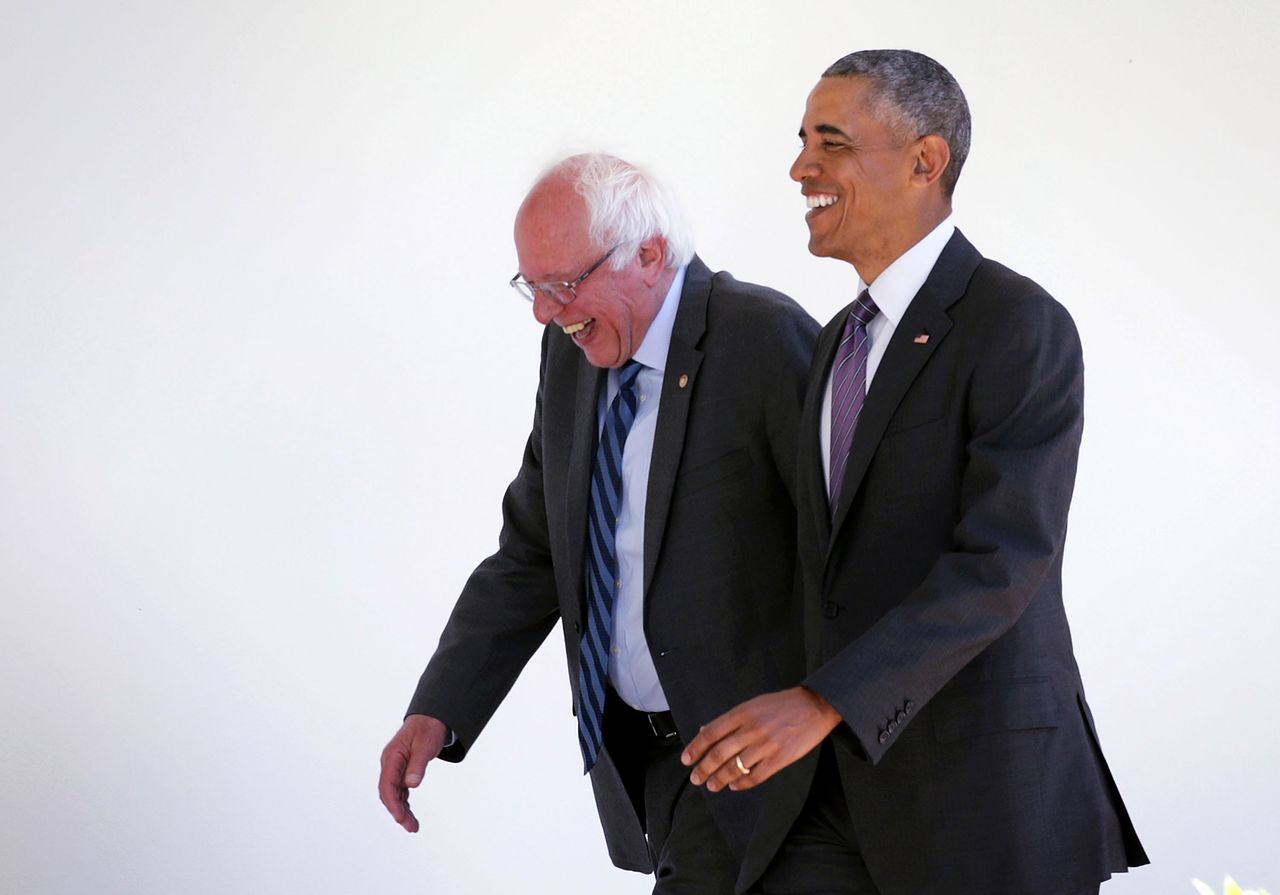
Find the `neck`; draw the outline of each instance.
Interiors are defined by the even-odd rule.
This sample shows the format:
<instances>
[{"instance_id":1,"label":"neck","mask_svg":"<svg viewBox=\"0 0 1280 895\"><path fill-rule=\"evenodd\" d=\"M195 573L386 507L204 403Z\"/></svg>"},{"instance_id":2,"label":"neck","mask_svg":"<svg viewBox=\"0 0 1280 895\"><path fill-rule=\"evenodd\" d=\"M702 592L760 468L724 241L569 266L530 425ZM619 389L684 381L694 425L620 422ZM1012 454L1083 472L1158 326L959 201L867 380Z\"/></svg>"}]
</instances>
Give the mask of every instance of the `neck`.
<instances>
[{"instance_id":1,"label":"neck","mask_svg":"<svg viewBox=\"0 0 1280 895\"><path fill-rule=\"evenodd\" d=\"M868 253L849 260L865 284L870 285L894 262L923 239L951 214L951 205L947 202L923 209L917 214L912 216L897 233L885 234L883 242Z\"/></svg>"}]
</instances>

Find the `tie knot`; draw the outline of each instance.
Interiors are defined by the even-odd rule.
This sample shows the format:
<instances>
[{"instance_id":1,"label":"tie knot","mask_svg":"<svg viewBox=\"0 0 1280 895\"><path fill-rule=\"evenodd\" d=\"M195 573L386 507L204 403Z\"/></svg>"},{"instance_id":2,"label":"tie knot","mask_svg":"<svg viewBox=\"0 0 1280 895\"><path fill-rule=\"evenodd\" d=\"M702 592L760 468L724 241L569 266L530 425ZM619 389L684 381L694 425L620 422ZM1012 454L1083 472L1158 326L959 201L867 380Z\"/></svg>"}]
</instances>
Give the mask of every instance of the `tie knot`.
<instances>
[{"instance_id":1,"label":"tie knot","mask_svg":"<svg viewBox=\"0 0 1280 895\"><path fill-rule=\"evenodd\" d=\"M644 365L634 359L630 359L618 370L618 382L620 390L627 390L633 388L639 374L644 367Z\"/></svg>"},{"instance_id":2,"label":"tie knot","mask_svg":"<svg viewBox=\"0 0 1280 895\"><path fill-rule=\"evenodd\" d=\"M868 290L864 290L854 301L851 311L851 315L857 323L865 327L879 313L879 309L871 298Z\"/></svg>"}]
</instances>

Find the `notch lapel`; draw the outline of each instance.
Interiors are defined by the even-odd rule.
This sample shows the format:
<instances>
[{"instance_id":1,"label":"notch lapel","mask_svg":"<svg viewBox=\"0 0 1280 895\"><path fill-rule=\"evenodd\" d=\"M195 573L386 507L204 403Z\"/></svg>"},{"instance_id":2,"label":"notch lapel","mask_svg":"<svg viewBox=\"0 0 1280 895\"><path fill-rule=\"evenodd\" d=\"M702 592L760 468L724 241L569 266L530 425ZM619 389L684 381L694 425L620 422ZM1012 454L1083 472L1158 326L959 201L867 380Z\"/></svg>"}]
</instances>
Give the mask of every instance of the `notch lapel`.
<instances>
[{"instance_id":1,"label":"notch lapel","mask_svg":"<svg viewBox=\"0 0 1280 895\"><path fill-rule=\"evenodd\" d=\"M646 600L661 547L683 449L691 400L698 383L698 371L704 355L697 347L705 333L707 305L711 289L711 272L696 255L688 266L672 333L663 379L647 491L643 546L643 590ZM682 387L679 380L687 375L686 384Z\"/></svg>"},{"instance_id":2,"label":"notch lapel","mask_svg":"<svg viewBox=\"0 0 1280 895\"><path fill-rule=\"evenodd\" d=\"M587 505L597 437L597 423L599 394L608 371L593 367L579 351L579 366L573 410L573 430L565 502L565 516L568 545L569 567L574 582L572 616L585 625L585 590L586 584L585 549L587 533Z\"/></svg>"},{"instance_id":3,"label":"notch lapel","mask_svg":"<svg viewBox=\"0 0 1280 895\"><path fill-rule=\"evenodd\" d=\"M952 328L952 321L946 312L964 293L982 257L957 229L896 328L869 389L848 456L840 504L833 519L827 553L828 557L886 428L911 385ZM916 342L919 333L929 333L926 342Z\"/></svg>"},{"instance_id":4,"label":"notch lapel","mask_svg":"<svg viewBox=\"0 0 1280 895\"><path fill-rule=\"evenodd\" d=\"M852 307L851 302L821 331L815 350L807 388L801 422L799 475L804 477L798 493L814 495L808 508L817 538L813 544L826 544L830 538L831 526L827 480L823 466L820 434L821 430L824 392L840 339L845 320Z\"/></svg>"}]
</instances>

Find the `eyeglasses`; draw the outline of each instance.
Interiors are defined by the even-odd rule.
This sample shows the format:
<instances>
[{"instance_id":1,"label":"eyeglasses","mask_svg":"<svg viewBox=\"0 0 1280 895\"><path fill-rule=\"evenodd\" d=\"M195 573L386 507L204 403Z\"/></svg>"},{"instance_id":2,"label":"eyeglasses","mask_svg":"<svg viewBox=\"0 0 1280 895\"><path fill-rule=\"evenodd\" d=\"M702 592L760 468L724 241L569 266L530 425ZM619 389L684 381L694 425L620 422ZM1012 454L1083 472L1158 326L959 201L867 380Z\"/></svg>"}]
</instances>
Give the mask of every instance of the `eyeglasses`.
<instances>
[{"instance_id":1,"label":"eyeglasses","mask_svg":"<svg viewBox=\"0 0 1280 895\"><path fill-rule=\"evenodd\" d=\"M576 288L580 285L607 260L612 256L619 246L615 245L573 281L538 283L531 283L525 280L519 272L509 280L509 285L517 291L522 297L531 302L540 294L563 306L567 306L576 299Z\"/></svg>"}]
</instances>

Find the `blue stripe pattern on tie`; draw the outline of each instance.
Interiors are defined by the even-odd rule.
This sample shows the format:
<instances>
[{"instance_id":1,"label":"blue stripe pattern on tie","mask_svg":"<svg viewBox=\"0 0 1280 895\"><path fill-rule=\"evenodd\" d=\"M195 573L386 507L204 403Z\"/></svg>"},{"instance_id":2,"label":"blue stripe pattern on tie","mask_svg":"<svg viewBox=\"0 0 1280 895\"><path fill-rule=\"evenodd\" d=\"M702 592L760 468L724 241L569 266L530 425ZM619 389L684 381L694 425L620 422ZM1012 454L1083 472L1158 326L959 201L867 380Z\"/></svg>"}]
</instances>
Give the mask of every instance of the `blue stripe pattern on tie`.
<instances>
[{"instance_id":1,"label":"blue stripe pattern on tie","mask_svg":"<svg viewBox=\"0 0 1280 895\"><path fill-rule=\"evenodd\" d=\"M636 383L642 364L631 359L618 370L619 390L607 412L598 442L591 482L587 537L587 620L580 643L578 726L585 773L589 772L596 762L603 744L603 719L615 592L620 585L615 549L616 526L622 503L622 461L626 440L637 413Z\"/></svg>"},{"instance_id":2,"label":"blue stripe pattern on tie","mask_svg":"<svg viewBox=\"0 0 1280 895\"><path fill-rule=\"evenodd\" d=\"M866 394L866 370L870 346L867 327L879 311L868 291L864 290L853 303L833 365L831 415L829 485L831 516L835 516L840 498L847 459Z\"/></svg>"}]
</instances>

